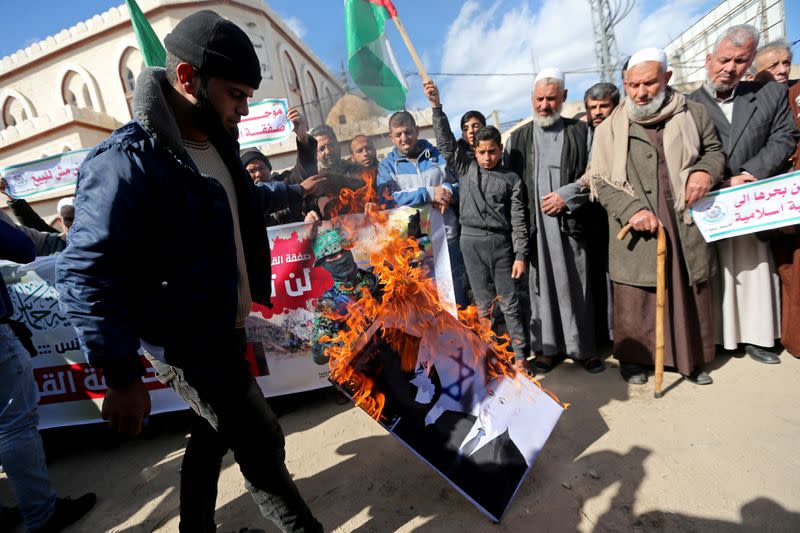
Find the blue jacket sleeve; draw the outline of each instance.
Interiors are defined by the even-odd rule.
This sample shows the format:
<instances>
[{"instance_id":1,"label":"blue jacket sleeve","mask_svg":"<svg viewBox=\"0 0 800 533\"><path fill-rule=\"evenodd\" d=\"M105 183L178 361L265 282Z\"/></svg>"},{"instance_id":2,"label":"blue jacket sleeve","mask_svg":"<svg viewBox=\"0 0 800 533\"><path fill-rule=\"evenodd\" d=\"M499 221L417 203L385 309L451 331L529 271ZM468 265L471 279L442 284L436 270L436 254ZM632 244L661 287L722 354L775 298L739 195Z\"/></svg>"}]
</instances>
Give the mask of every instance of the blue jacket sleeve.
<instances>
[{"instance_id":1,"label":"blue jacket sleeve","mask_svg":"<svg viewBox=\"0 0 800 533\"><path fill-rule=\"evenodd\" d=\"M61 305L75 328L82 348L92 365L102 369L107 385L112 389L126 386L144 374L144 369L137 351L140 344L129 302L135 299L128 294L134 286L135 269L129 266L137 263L138 219L144 213L150 212L145 192L147 179L134 156L114 146L82 164L77 183L75 219L69 235L69 244L57 261L56 280Z\"/></svg>"},{"instance_id":2,"label":"blue jacket sleeve","mask_svg":"<svg viewBox=\"0 0 800 533\"><path fill-rule=\"evenodd\" d=\"M23 264L28 263L34 260L36 256L36 250L34 244L24 233L14 226L3 219L0 219L0 259L3 259Z\"/></svg>"},{"instance_id":3,"label":"blue jacket sleeve","mask_svg":"<svg viewBox=\"0 0 800 533\"><path fill-rule=\"evenodd\" d=\"M395 207L396 203L394 198L394 194L397 190L397 184L394 178L392 166L387 157L379 163L376 179L376 186L379 205L384 209Z\"/></svg>"}]
</instances>

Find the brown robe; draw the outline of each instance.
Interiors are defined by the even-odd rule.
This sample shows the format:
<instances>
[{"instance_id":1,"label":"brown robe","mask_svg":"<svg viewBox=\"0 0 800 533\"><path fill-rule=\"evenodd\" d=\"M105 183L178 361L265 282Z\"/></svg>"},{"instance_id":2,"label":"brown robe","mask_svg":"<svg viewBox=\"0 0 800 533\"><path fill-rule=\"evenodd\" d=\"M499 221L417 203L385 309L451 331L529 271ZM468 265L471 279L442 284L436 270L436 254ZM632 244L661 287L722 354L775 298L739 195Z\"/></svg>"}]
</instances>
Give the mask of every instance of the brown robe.
<instances>
[{"instance_id":1,"label":"brown robe","mask_svg":"<svg viewBox=\"0 0 800 533\"><path fill-rule=\"evenodd\" d=\"M781 281L781 296L782 302L781 317L781 342L786 350L794 356L800 358L800 226L793 226L794 234L779 233L772 242L776 268ZM800 81L796 81L789 89L789 102L796 125L800 129ZM793 157L794 170L800 170L800 141Z\"/></svg>"},{"instance_id":2,"label":"brown robe","mask_svg":"<svg viewBox=\"0 0 800 533\"><path fill-rule=\"evenodd\" d=\"M715 311L711 287L708 281L692 285L682 256L678 227L683 221L678 219L674 207L674 196L664 158L663 124L645 128L658 153L657 176L652 177L658 192L657 216L664 226L667 239L665 325L665 367L675 368L681 375L689 375L694 370L713 360L715 355L714 332L714 317ZM655 336L656 289L652 287L640 287L613 282L614 355L620 362L650 365L654 362Z\"/></svg>"}]
</instances>

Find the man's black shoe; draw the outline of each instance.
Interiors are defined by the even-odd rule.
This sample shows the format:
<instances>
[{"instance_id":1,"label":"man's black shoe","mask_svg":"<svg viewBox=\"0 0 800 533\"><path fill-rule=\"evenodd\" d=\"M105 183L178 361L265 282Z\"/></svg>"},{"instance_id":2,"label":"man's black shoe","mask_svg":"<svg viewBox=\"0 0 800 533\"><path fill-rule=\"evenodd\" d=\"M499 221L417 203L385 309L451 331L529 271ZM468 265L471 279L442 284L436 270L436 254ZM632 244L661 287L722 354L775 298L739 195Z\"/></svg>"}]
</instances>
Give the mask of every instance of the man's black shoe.
<instances>
[{"instance_id":1,"label":"man's black shoe","mask_svg":"<svg viewBox=\"0 0 800 533\"><path fill-rule=\"evenodd\" d=\"M61 498L57 499L53 514L49 520L41 527L30 532L32 533L56 533L60 532L70 525L78 521L92 509L96 502L96 495L93 493L87 493L74 500L70 498Z\"/></svg>"},{"instance_id":2,"label":"man's black shoe","mask_svg":"<svg viewBox=\"0 0 800 533\"><path fill-rule=\"evenodd\" d=\"M686 378L692 382L699 385L708 385L713 383L713 381L709 374L701 369L697 368Z\"/></svg>"},{"instance_id":3,"label":"man's black shoe","mask_svg":"<svg viewBox=\"0 0 800 533\"><path fill-rule=\"evenodd\" d=\"M630 384L639 385L645 384L647 381L647 375L644 367L638 364L622 363L620 366L620 372L623 379Z\"/></svg>"},{"instance_id":4,"label":"man's black shoe","mask_svg":"<svg viewBox=\"0 0 800 533\"><path fill-rule=\"evenodd\" d=\"M745 352L753 359L758 362L766 364L779 364L781 359L774 353L765 349L752 345L748 344L744 346Z\"/></svg>"},{"instance_id":5,"label":"man's black shoe","mask_svg":"<svg viewBox=\"0 0 800 533\"><path fill-rule=\"evenodd\" d=\"M605 371L605 367L603 362L599 357L594 357L587 360L580 361L583 367L588 373L595 374Z\"/></svg>"}]
</instances>

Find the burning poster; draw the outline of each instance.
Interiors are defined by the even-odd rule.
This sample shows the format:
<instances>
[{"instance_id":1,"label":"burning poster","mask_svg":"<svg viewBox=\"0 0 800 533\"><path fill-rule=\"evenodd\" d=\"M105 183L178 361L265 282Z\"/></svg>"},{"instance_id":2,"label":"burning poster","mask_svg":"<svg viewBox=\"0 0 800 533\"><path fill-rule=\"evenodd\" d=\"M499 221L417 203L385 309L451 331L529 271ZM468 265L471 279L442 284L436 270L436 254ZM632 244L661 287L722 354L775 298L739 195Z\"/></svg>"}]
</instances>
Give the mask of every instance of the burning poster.
<instances>
[{"instance_id":1,"label":"burning poster","mask_svg":"<svg viewBox=\"0 0 800 533\"><path fill-rule=\"evenodd\" d=\"M370 213L361 222L374 227L368 266L353 260L352 244L364 228L340 223L318 233L314 248L316 259L336 278L339 290L319 299L324 303L318 311L323 327L315 335L315 362L329 364L332 380L364 410L440 474L490 518L499 521L558 420L564 406L536 382L514 372L508 337L496 335L474 307L458 311L457 317L446 310L425 257L425 242L411 223L404 227L397 213Z\"/></svg>"},{"instance_id":2,"label":"burning poster","mask_svg":"<svg viewBox=\"0 0 800 533\"><path fill-rule=\"evenodd\" d=\"M330 222L321 227L310 224L296 224L268 228L268 235L272 256L272 309L254 304L246 323L248 342L247 357L254 375L266 396L284 395L330 386L328 367L315 364L312 359L312 342L314 338L318 300L335 285L327 269L315 264L313 247L316 233L330 227ZM0 273L4 277L15 308L14 319L24 323L33 334L32 342L38 355L33 358L34 374L40 394L40 428L99 422L102 400L107 389L101 371L90 366L80 347L75 330L59 307L57 292L53 284L56 257L40 257L30 265L19 265L5 261L0 262ZM450 278L447 254L434 256L434 242L444 242L442 220L434 215L432 223L427 209L396 210L397 220L413 220L415 233L425 244L425 263L444 280ZM153 413L186 409L185 403L155 378L155 372L144 358L147 374L144 378L151 395ZM364 224L364 215L347 215L338 218L340 223L362 228L354 253L364 266L369 263L375 228ZM441 291L445 305L453 300L451 286L443 281Z\"/></svg>"}]
</instances>

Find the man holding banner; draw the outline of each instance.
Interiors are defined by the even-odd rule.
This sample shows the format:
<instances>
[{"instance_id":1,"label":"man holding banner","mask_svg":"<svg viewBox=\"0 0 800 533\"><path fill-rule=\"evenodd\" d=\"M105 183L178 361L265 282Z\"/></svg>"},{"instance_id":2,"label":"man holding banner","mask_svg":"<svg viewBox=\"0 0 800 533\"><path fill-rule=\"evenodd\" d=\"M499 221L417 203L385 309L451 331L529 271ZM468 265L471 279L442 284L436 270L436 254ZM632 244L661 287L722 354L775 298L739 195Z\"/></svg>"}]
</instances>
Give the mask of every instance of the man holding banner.
<instances>
[{"instance_id":1,"label":"man holding banner","mask_svg":"<svg viewBox=\"0 0 800 533\"><path fill-rule=\"evenodd\" d=\"M239 159L237 125L248 112L248 99L261 82L260 64L250 39L238 26L210 11L201 11L182 20L166 38L166 69L148 67L138 78L134 100L134 118L90 152L80 170L76 199L76 217L68 246L57 264L59 298L92 365L102 370L109 389L101 413L115 429L137 434L150 410L150 398L141 378L145 370L138 352L141 346L151 355L162 382L170 384L199 414L187 447L181 474L181 531L213 532L216 489L223 454L230 448L262 513L285 531L322 531L285 468L284 435L246 364L244 323L253 301L268 306L270 297L270 259L262 213L298 202L310 189L278 183L269 188L255 187Z\"/></svg>"},{"instance_id":2,"label":"man holding banner","mask_svg":"<svg viewBox=\"0 0 800 533\"><path fill-rule=\"evenodd\" d=\"M787 163L796 146L797 132L789 110L785 87L777 83L747 82L740 81L753 61L759 41L759 33L755 27L748 25L733 26L723 32L706 59L707 82L688 97L707 108L723 144L727 161L725 173L732 186L769 178L787 170ZM720 315L718 319L719 343L732 350L743 344L746 352L756 361L767 364L777 364L781 360L769 349L780 336L780 297L779 282L768 243L751 234L725 239L718 244L720 267L719 282L721 286L715 294Z\"/></svg>"}]
</instances>

